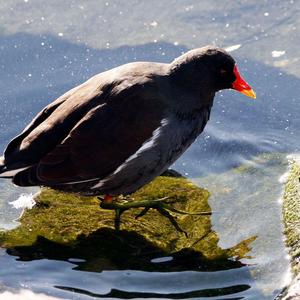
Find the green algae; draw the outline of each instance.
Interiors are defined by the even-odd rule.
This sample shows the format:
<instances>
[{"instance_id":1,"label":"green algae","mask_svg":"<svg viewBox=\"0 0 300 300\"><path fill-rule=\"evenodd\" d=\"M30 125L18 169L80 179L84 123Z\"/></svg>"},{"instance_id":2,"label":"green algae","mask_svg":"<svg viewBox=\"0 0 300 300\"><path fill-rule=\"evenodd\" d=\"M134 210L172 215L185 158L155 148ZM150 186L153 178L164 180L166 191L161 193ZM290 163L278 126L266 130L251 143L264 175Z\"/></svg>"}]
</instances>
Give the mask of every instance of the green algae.
<instances>
[{"instance_id":1,"label":"green algae","mask_svg":"<svg viewBox=\"0 0 300 300\"><path fill-rule=\"evenodd\" d=\"M99 208L99 200L95 197L87 197L55 191L44 187L36 199L37 204L33 209L25 211L20 219L20 226L10 231L4 231L0 233L0 246L6 248L9 253L20 256L24 259L33 259L44 257L59 259L67 259L71 257L83 258L86 262L79 267L86 270L134 267L153 268L149 263L149 256L163 256L171 254L179 257L185 256L185 264L192 258L204 262L212 268L225 268L237 264L239 259L246 257L250 249L250 244L256 237L252 237L228 249L223 249L218 246L218 235L212 230L210 216L174 214L179 225L188 233L188 237L176 230L168 219L159 214L156 210L151 210L145 215L138 219L134 218L142 209L136 208L125 211L122 215L120 231L114 231L114 212ZM207 190L198 187L183 177L161 176L129 197L135 200L157 199L168 196L174 208L191 212L211 212L208 202L210 194ZM138 254L139 260L134 259Z\"/></svg>"},{"instance_id":2,"label":"green algae","mask_svg":"<svg viewBox=\"0 0 300 300\"><path fill-rule=\"evenodd\" d=\"M286 242L287 247L290 249L292 268L295 274L298 274L300 270L300 266L299 262L296 258L300 256L300 210L300 165L296 161L292 163L290 173L286 182L283 200L283 215L285 228Z\"/></svg>"},{"instance_id":3,"label":"green algae","mask_svg":"<svg viewBox=\"0 0 300 300\"><path fill-rule=\"evenodd\" d=\"M290 258L291 267L294 277L291 283L280 293L276 299L288 300L295 299L299 299L300 275L300 265L299 260L300 250L300 164L299 160L295 159L290 162L291 164L290 169L285 185L284 193L283 198L283 217L285 230L284 231L286 237L285 242L288 248L291 259Z\"/></svg>"}]
</instances>

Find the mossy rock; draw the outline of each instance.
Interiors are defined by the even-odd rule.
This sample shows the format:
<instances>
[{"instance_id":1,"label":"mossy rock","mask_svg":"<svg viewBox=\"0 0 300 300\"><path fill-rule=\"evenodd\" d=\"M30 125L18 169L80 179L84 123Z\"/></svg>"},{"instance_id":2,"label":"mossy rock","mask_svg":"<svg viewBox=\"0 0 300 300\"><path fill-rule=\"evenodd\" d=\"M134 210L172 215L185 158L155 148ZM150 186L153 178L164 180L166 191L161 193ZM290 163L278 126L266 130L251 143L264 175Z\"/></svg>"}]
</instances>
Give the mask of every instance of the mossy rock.
<instances>
[{"instance_id":1,"label":"mossy rock","mask_svg":"<svg viewBox=\"0 0 300 300\"><path fill-rule=\"evenodd\" d=\"M288 248L291 259L291 264L294 277L292 281L289 286L284 289L276 299L285 300L294 300L299 299L300 295L300 265L299 261L300 249L300 161L296 159L291 162L291 166L285 186L283 201L283 215L286 239L285 241Z\"/></svg>"},{"instance_id":2,"label":"mossy rock","mask_svg":"<svg viewBox=\"0 0 300 300\"><path fill-rule=\"evenodd\" d=\"M300 164L295 161L291 166L291 170L285 186L283 210L286 240L286 244L290 250L290 254L292 258L292 264L293 270L297 275L300 270L300 266L299 261L295 259L300 256L300 181Z\"/></svg>"},{"instance_id":3,"label":"mossy rock","mask_svg":"<svg viewBox=\"0 0 300 300\"><path fill-rule=\"evenodd\" d=\"M219 269L241 266L239 259L245 257L250 250L249 245L256 238L250 238L229 249L223 249L218 246L218 235L211 229L210 215L176 215L176 219L180 227L188 233L187 237L175 229L168 219L161 215L155 210L151 210L138 220L134 217L142 210L139 208L131 209L123 213L120 232L114 230L114 211L101 209L97 197L86 197L58 192L44 187L36 200L37 204L33 209L25 211L20 219L20 226L15 229L0 233L0 246L7 248L10 254L18 255L23 259L51 258L56 259L67 259L71 257L81 258L85 260L81 268L87 270L121 268L152 269L154 264L149 264L149 258L171 255L180 259L185 256L183 268L191 269L188 263L189 259L193 259L192 268L199 268L199 264L194 261L200 261L210 269ZM209 192L195 185L183 177L161 176L129 197L133 199L156 199L168 196L174 208L191 212L211 212L208 204Z\"/></svg>"}]
</instances>

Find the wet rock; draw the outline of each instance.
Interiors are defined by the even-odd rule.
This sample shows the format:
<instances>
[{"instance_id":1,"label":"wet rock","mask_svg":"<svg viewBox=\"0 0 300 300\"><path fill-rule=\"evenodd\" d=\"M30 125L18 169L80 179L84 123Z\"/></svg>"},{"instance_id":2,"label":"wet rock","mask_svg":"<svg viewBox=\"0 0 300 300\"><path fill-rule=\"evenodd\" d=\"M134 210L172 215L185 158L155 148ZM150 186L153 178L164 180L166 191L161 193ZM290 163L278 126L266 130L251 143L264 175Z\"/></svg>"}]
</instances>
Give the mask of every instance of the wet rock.
<instances>
[{"instance_id":1,"label":"wet rock","mask_svg":"<svg viewBox=\"0 0 300 300\"><path fill-rule=\"evenodd\" d=\"M299 258L300 250L300 159L295 159L292 163L291 170L286 182L284 195L283 212L286 240L286 244L289 249L291 260L292 270L295 276L291 284L278 298L284 300L293 300L300 299L300 262Z\"/></svg>"},{"instance_id":2,"label":"wet rock","mask_svg":"<svg viewBox=\"0 0 300 300\"><path fill-rule=\"evenodd\" d=\"M44 187L36 200L37 204L33 209L25 211L20 220L20 226L15 229L0 233L0 245L6 248L9 254L17 256L23 260L30 260L43 258L65 260L76 257L77 268L81 270L96 271L112 269L139 269L157 271L166 267L170 270L217 270L244 266L239 260L246 256L255 237L251 237L228 249L223 249L218 246L218 236L212 229L210 215L193 215L172 213L181 228L186 231L188 236L176 230L169 220L152 209L145 215L138 219L134 218L140 213L142 209L136 208L125 211L121 218L121 231L114 230L114 211L99 208L99 200L95 197L84 197L72 194L61 193ZM177 177L161 176L129 197L135 200L147 200L156 199L168 196L172 206L177 209L194 213L211 211L208 204L209 192L195 185L183 177ZM169 257L164 263L156 264L154 258L162 258Z\"/></svg>"}]
</instances>

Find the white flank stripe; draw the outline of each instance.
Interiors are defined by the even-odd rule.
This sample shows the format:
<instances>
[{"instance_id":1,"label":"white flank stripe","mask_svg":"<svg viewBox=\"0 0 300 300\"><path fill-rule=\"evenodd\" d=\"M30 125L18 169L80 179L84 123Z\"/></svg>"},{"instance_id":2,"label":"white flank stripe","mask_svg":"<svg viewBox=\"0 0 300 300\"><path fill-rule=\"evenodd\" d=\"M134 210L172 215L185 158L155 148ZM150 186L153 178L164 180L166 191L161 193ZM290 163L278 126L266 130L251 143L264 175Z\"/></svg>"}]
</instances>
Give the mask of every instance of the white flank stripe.
<instances>
[{"instance_id":1,"label":"white flank stripe","mask_svg":"<svg viewBox=\"0 0 300 300\"><path fill-rule=\"evenodd\" d=\"M69 185L73 184L82 183L93 181L98 179L100 178L94 178L90 179L77 181L75 181L64 183L61 184L63 185Z\"/></svg>"}]
</instances>

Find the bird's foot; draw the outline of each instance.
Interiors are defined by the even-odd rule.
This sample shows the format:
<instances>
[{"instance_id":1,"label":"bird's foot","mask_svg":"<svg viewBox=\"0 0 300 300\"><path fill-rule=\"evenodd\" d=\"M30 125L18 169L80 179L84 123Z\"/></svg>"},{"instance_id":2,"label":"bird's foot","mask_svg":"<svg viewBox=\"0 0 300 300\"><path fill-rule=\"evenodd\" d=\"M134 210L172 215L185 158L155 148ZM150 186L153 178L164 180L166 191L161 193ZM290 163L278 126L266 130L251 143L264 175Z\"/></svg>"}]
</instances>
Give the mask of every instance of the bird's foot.
<instances>
[{"instance_id":1,"label":"bird's foot","mask_svg":"<svg viewBox=\"0 0 300 300\"><path fill-rule=\"evenodd\" d=\"M200 212L192 213L176 209L169 204L176 202L170 199L170 197L165 197L157 199L151 200L144 200L128 201L124 199L119 200L115 200L110 196L106 195L104 198L98 197L101 201L100 206L101 208L106 209L115 210L115 219L114 221L115 229L118 230L120 229L120 222L122 213L129 209L134 208L144 208L135 218L137 219L145 215L151 208L157 210L160 214L169 219L169 220L176 230L182 233L184 233L187 237L187 233L180 227L175 219L171 213L179 214L184 215L211 215L211 212Z\"/></svg>"}]
</instances>

